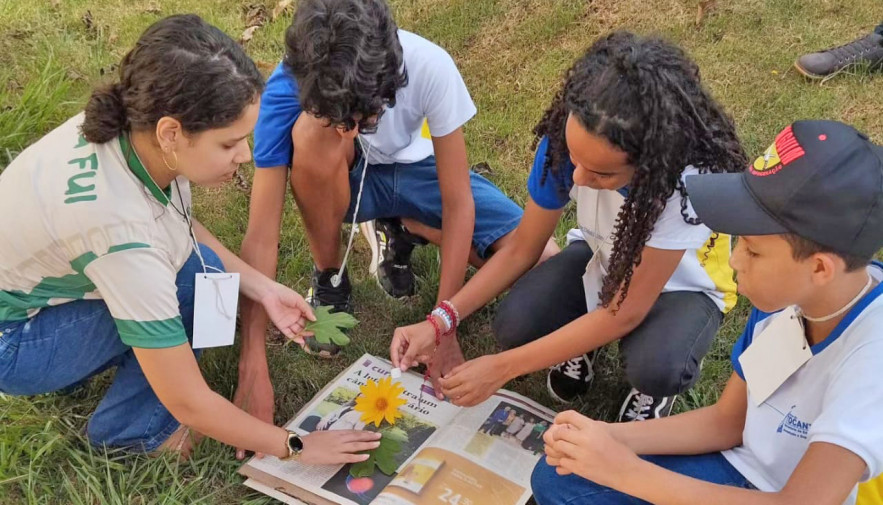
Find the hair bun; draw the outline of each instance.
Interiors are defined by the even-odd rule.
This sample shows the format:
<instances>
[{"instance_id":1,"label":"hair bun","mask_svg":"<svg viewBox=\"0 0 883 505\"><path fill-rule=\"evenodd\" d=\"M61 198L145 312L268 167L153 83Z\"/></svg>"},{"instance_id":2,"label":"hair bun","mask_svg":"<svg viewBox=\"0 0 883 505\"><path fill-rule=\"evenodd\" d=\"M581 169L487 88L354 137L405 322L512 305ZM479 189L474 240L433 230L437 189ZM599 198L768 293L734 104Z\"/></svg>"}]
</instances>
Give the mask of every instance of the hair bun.
<instances>
[{"instance_id":1,"label":"hair bun","mask_svg":"<svg viewBox=\"0 0 883 505\"><path fill-rule=\"evenodd\" d=\"M123 86L119 83L113 83L94 90L87 103L85 110L85 119L81 127L81 131L85 139L92 143L105 143L119 136L126 128L127 122L125 106L123 102Z\"/></svg>"}]
</instances>

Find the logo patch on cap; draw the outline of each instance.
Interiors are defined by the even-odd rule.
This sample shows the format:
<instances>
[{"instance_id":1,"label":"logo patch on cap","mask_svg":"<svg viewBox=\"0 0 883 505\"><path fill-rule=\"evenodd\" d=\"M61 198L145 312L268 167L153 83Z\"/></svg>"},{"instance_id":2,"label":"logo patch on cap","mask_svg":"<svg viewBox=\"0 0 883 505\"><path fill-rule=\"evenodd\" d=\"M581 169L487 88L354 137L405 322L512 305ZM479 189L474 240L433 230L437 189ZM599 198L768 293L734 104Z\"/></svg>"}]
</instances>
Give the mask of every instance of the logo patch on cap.
<instances>
[{"instance_id":1,"label":"logo patch on cap","mask_svg":"<svg viewBox=\"0 0 883 505\"><path fill-rule=\"evenodd\" d=\"M803 156L805 152L798 142L792 131L792 127L789 126L778 134L773 144L767 149L763 155L759 156L749 168L750 174L762 177L773 175L777 173L783 168L795 160Z\"/></svg>"}]
</instances>

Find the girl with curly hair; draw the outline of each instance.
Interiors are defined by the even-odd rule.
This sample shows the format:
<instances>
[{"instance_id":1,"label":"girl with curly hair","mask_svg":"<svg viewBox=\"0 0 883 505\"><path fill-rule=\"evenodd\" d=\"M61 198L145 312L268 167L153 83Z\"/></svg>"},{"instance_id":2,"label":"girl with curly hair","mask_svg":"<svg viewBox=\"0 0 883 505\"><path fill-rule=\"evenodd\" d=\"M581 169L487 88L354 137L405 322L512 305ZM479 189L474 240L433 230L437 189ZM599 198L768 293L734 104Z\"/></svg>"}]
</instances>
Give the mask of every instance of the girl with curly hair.
<instances>
[{"instance_id":1,"label":"girl with curly hair","mask_svg":"<svg viewBox=\"0 0 883 505\"><path fill-rule=\"evenodd\" d=\"M547 384L553 397L568 402L586 392L592 377L592 354L602 346L618 340L631 390L620 411L620 420L640 420L668 415L675 396L693 385L724 313L736 303L735 286L729 265L729 236L713 234L692 212L683 177L696 173L741 171L747 163L732 121L701 85L698 68L681 49L661 40L618 31L598 40L568 71L563 86L535 129L536 155L528 181L530 199L513 241L501 249L449 303L460 316L446 319L442 311L434 311L440 334L448 330L448 320L468 316L518 280L500 305L493 325L494 335L505 351L460 364L434 353L436 338L432 321L397 329L391 348L393 362L405 369L421 360L445 376L434 383L458 405L475 405L515 377L550 367ZM554 232L569 200L576 200L579 228L568 234L569 246L529 272Z\"/></svg>"}]
</instances>

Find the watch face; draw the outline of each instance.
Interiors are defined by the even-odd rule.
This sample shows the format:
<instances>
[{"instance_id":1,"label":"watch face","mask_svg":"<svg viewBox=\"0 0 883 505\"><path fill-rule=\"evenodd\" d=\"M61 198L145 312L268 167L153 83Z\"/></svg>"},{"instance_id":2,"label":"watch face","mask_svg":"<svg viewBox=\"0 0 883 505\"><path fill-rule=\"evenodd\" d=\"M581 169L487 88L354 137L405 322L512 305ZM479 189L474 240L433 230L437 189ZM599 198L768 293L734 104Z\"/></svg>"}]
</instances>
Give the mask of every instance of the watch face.
<instances>
[{"instance_id":1,"label":"watch face","mask_svg":"<svg viewBox=\"0 0 883 505\"><path fill-rule=\"evenodd\" d=\"M288 444L289 448L292 452L296 454L300 453L303 449L303 442L301 438L297 435L292 433L288 439Z\"/></svg>"}]
</instances>

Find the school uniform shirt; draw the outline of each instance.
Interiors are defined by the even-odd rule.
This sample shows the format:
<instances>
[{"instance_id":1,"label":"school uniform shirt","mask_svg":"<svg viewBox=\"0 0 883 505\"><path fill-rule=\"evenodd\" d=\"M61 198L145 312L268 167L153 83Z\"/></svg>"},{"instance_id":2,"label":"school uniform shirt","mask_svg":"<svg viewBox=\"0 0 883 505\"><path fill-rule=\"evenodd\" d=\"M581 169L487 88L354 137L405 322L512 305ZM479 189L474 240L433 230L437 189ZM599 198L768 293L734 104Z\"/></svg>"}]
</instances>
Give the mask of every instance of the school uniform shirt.
<instances>
[{"instance_id":1,"label":"school uniform shirt","mask_svg":"<svg viewBox=\"0 0 883 505\"><path fill-rule=\"evenodd\" d=\"M88 143L78 132L84 117L80 114L67 121L21 153L0 176L0 321L28 320L42 309L78 300L102 300L107 304L123 342L134 347L158 348L174 346L187 342L178 307L176 275L191 254L192 246L187 221L179 212L190 212L191 198L188 180L180 177L164 192L153 182L124 137L101 144Z\"/></svg>"},{"instance_id":2,"label":"school uniform shirt","mask_svg":"<svg viewBox=\"0 0 883 505\"><path fill-rule=\"evenodd\" d=\"M812 442L823 442L843 447L860 457L867 466L861 480L866 481L883 473L883 431L879 422L883 417L883 389L878 378L883 361L883 284L879 284L851 309L825 340L811 347L812 357L792 375L760 406L756 406L749 390L747 414L742 445L722 454L740 473L760 490L771 492L781 490ZM736 374L745 379L739 358L752 342L775 318L776 314L765 313L753 309L744 332L735 345L732 354L732 361ZM883 270L879 263L868 268L876 280L883 280ZM844 504L856 503L855 488Z\"/></svg>"},{"instance_id":3,"label":"school uniform shirt","mask_svg":"<svg viewBox=\"0 0 883 505\"><path fill-rule=\"evenodd\" d=\"M571 200L577 201L578 229L568 233L568 240L585 240L594 252L584 277L588 311L597 308L603 279L606 275L612 253L616 219L628 193L627 187L618 191L600 190L574 185L572 176L575 167L568 159L556 174L551 172L543 179L543 169L549 142L544 137L539 143L528 181L528 189L531 199L539 206L548 210L560 210ZM686 291L701 292L710 297L722 312L727 312L736 304L737 298L733 270L729 267L730 237L719 233L711 243L711 229L701 224L693 225L685 222L681 210L681 194L676 190L668 199L662 213L655 223L646 246L667 250L686 250L675 271L665 285L662 292ZM699 172L695 167L687 166L682 173L682 178ZM696 218L692 208L688 201L686 215Z\"/></svg>"},{"instance_id":4,"label":"school uniform shirt","mask_svg":"<svg viewBox=\"0 0 883 505\"><path fill-rule=\"evenodd\" d=\"M463 80L453 60L445 50L420 36L403 30L397 31L402 48L404 65L408 75L408 84L397 91L395 106L384 110L375 133L362 135L363 141L370 145L368 160L369 164L414 163L433 155L432 136L441 137L454 132L475 115L476 109ZM290 165L293 153L291 130L301 111L298 85L293 75L280 63L268 80L261 101L259 116L254 135L254 159L256 167L261 168Z\"/></svg>"}]
</instances>

